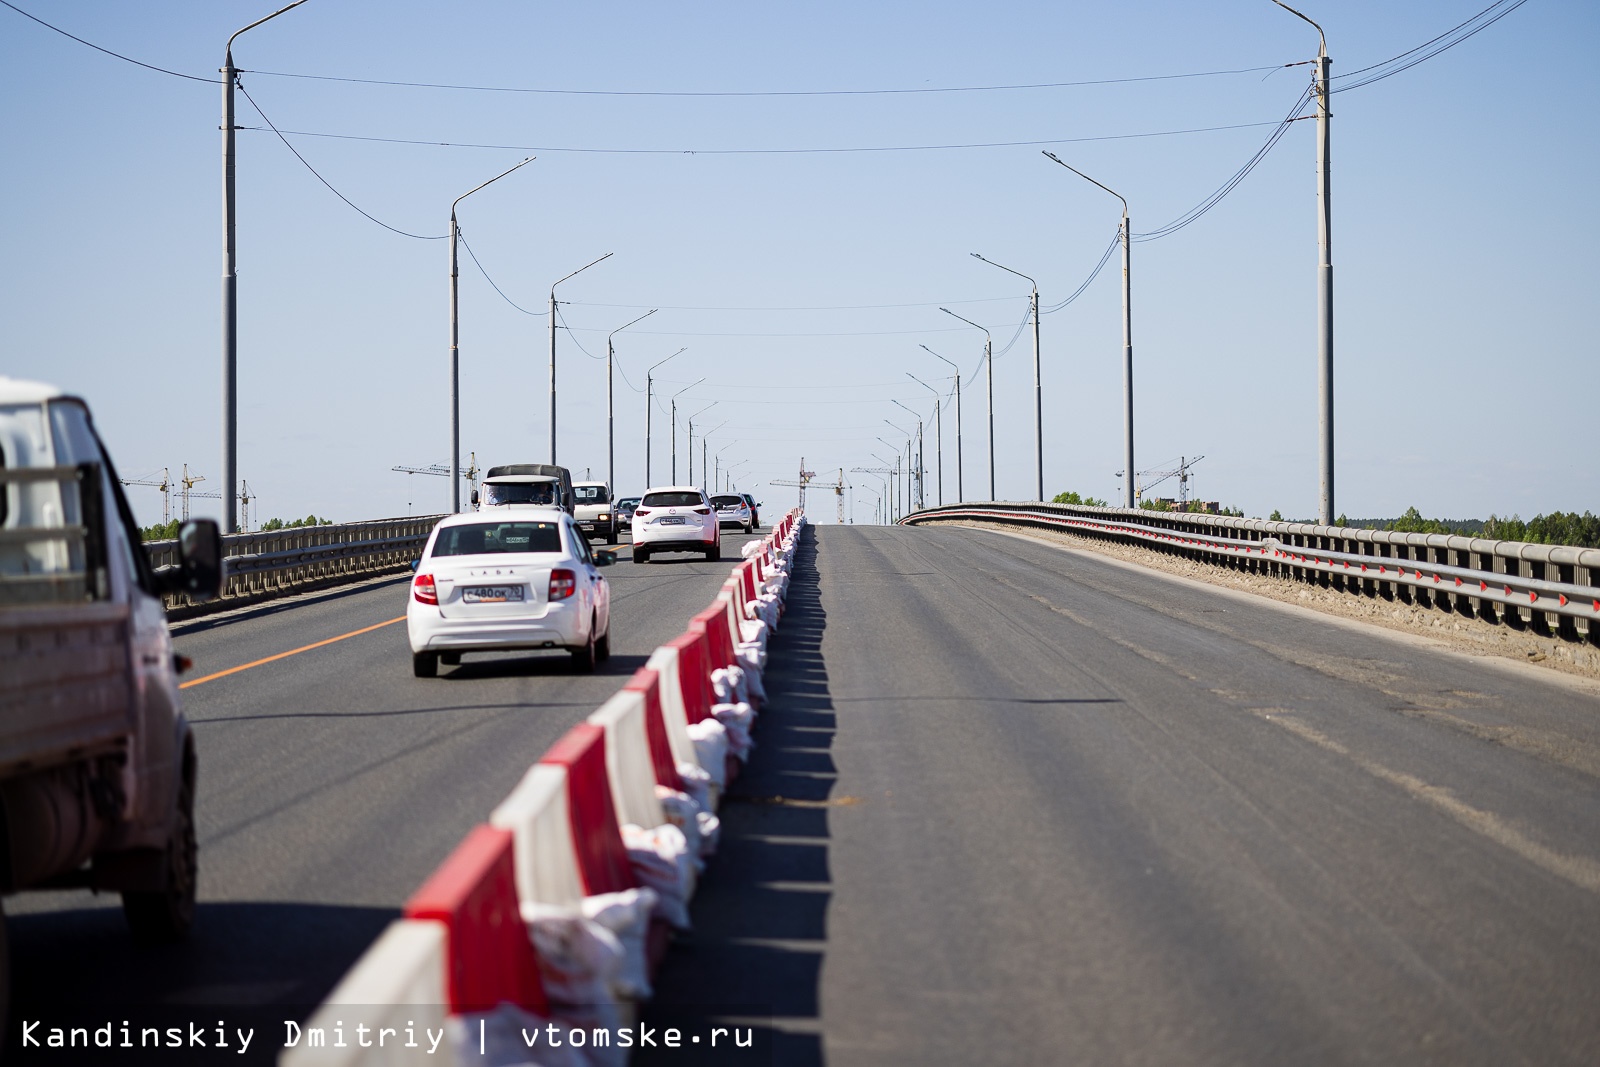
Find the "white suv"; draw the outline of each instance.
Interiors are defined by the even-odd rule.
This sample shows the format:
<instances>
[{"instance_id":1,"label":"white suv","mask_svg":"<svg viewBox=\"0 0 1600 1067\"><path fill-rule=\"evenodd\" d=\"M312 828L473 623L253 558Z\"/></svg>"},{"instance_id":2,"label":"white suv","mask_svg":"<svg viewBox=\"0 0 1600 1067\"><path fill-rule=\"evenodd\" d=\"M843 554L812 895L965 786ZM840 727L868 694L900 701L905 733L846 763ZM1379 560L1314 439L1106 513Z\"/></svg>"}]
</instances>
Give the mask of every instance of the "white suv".
<instances>
[{"instance_id":1,"label":"white suv","mask_svg":"<svg viewBox=\"0 0 1600 1067\"><path fill-rule=\"evenodd\" d=\"M721 559L721 537L719 520L707 497L699 488L691 486L664 486L647 489L635 511L632 522L633 559L635 563L646 563L654 553L666 551L701 552L709 562Z\"/></svg>"}]
</instances>

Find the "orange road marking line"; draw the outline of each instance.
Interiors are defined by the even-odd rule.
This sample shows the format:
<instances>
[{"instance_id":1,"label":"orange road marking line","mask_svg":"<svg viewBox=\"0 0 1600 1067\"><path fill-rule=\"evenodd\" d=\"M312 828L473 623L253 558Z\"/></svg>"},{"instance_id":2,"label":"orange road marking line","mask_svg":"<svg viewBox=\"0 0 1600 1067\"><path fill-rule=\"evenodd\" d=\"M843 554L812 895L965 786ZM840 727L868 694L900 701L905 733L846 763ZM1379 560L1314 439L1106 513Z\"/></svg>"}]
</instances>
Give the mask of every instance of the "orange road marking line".
<instances>
[{"instance_id":1,"label":"orange road marking line","mask_svg":"<svg viewBox=\"0 0 1600 1067\"><path fill-rule=\"evenodd\" d=\"M341 635L221 671L196 679L181 683L179 689L185 689L259 666L331 644L352 637L371 632L404 620L407 616L401 616L396 618Z\"/></svg>"}]
</instances>

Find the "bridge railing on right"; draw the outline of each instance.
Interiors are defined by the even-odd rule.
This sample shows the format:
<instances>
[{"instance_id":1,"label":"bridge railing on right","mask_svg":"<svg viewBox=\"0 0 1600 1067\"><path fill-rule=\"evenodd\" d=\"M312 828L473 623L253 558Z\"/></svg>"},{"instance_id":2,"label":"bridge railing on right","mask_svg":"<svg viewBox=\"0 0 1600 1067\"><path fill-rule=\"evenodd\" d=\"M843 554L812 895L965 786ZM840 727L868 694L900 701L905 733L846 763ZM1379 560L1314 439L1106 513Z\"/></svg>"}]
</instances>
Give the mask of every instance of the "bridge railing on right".
<instances>
[{"instance_id":1,"label":"bridge railing on right","mask_svg":"<svg viewBox=\"0 0 1600 1067\"><path fill-rule=\"evenodd\" d=\"M901 520L904 526L956 521L979 521L1067 530L1080 535L1134 544L1246 571L1304 581L1355 595L1391 599L1570 640L1600 644L1600 550L1456 536L1361 529L1198 514L1037 503L980 502L924 509Z\"/></svg>"}]
</instances>

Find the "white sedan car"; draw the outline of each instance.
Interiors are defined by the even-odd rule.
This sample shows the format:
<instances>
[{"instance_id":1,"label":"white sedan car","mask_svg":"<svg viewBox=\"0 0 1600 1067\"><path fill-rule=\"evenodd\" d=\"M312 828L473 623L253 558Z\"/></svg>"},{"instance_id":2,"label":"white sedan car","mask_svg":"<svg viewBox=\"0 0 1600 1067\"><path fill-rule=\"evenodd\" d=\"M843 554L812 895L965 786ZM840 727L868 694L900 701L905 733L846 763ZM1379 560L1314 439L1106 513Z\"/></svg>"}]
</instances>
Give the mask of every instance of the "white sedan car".
<instances>
[{"instance_id":1,"label":"white sedan car","mask_svg":"<svg viewBox=\"0 0 1600 1067\"><path fill-rule=\"evenodd\" d=\"M706 495L695 486L667 486L648 489L635 510L632 523L633 561L645 564L655 553L667 551L702 553L709 562L721 559L721 537L719 520Z\"/></svg>"},{"instance_id":2,"label":"white sedan car","mask_svg":"<svg viewBox=\"0 0 1600 1067\"><path fill-rule=\"evenodd\" d=\"M415 568L407 610L407 628L416 677L435 677L439 663L458 664L464 652L547 649L569 650L576 670L588 672L610 655L610 585L596 568L616 562L614 552L593 551L566 511L554 508L521 507L497 514L482 512L448 516L436 526Z\"/></svg>"}]
</instances>

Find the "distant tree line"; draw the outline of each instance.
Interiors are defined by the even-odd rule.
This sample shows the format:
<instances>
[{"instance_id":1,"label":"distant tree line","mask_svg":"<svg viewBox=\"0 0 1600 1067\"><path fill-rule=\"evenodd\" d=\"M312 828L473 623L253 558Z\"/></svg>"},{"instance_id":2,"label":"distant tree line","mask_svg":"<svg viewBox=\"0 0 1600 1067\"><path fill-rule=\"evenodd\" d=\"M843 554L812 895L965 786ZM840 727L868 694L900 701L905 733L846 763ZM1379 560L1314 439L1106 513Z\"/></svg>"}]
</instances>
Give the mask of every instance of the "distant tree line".
<instances>
[{"instance_id":1,"label":"distant tree line","mask_svg":"<svg viewBox=\"0 0 1600 1067\"><path fill-rule=\"evenodd\" d=\"M269 532L277 530L308 527L333 524L333 520L311 514L304 518L287 521L280 518L271 518L260 526L261 532ZM154 524L141 529L142 540L147 541L172 540L177 538L180 520L174 519L164 523Z\"/></svg>"}]
</instances>

